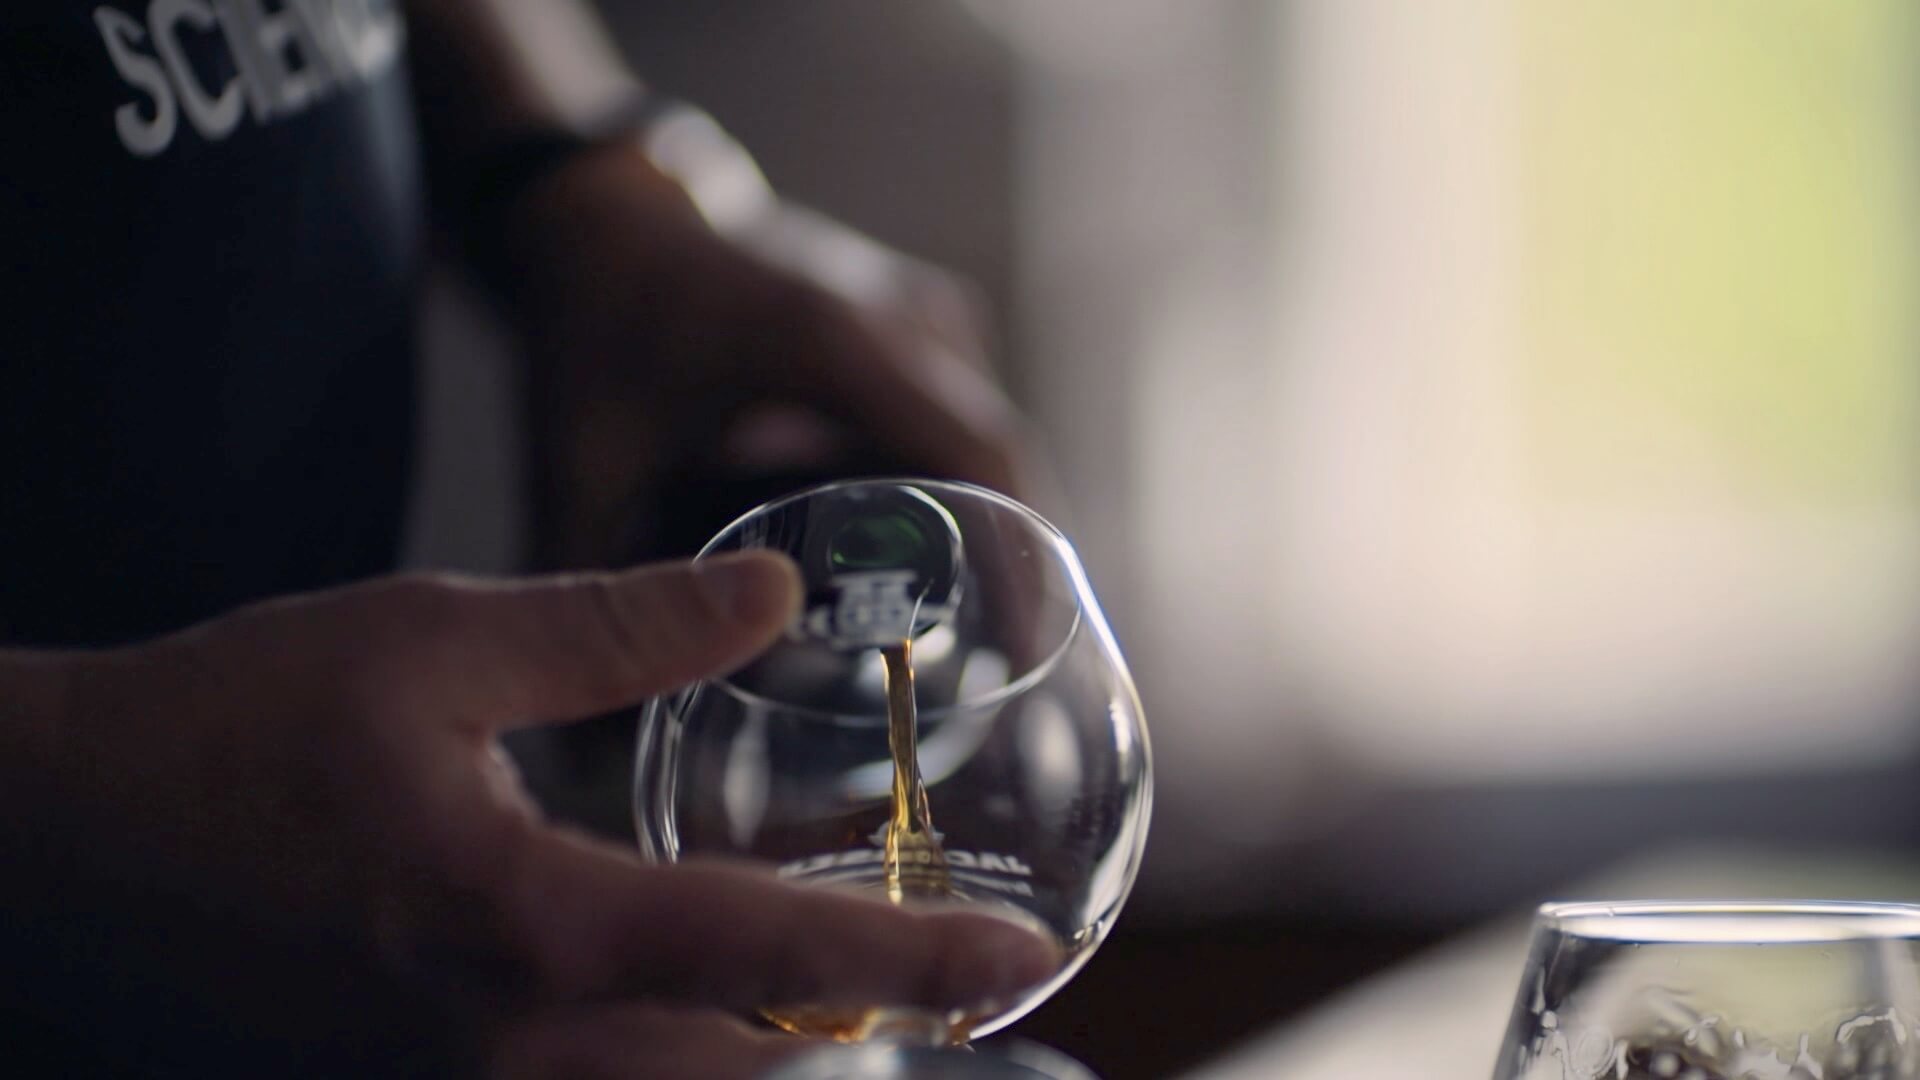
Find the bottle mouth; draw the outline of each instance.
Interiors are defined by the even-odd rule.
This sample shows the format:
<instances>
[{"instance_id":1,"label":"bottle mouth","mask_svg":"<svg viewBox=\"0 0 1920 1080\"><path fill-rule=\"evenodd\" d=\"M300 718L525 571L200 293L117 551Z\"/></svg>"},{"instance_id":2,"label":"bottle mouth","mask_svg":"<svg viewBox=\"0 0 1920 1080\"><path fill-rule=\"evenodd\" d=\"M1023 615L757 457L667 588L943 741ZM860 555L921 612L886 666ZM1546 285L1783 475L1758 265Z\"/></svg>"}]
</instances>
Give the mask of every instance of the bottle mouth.
<instances>
[{"instance_id":1,"label":"bottle mouth","mask_svg":"<svg viewBox=\"0 0 1920 1080\"><path fill-rule=\"evenodd\" d=\"M1833 943L1871 939L1920 938L1920 906L1896 903L1847 901L1757 900L1645 901L1546 903L1539 910L1539 924L1581 938L1663 944L1762 944Z\"/></svg>"},{"instance_id":2,"label":"bottle mouth","mask_svg":"<svg viewBox=\"0 0 1920 1080\"><path fill-rule=\"evenodd\" d=\"M752 548L780 550L800 564L807 598L800 616L781 639L739 671L707 680L708 685L753 707L778 711L781 716L863 726L886 724L885 698L831 704L773 691L766 665L776 660L817 671L840 671L850 680L878 675L881 649L906 637L915 641L916 663L936 664L968 635L957 629L967 615L987 622L986 639L959 649L950 686L942 694L922 698L917 713L923 721L995 708L1047 678L1078 638L1091 598L1078 556L1066 536L1025 505L992 490L959 482L904 477L835 481L784 495L740 515L702 548L695 560ZM1027 577L995 581L993 589L963 578L986 567ZM965 604L1015 604L1023 600L1036 605L1030 614L1010 607L962 613ZM858 506L881 506L882 513L862 519ZM826 507L825 516L805 512L810 502Z\"/></svg>"}]
</instances>

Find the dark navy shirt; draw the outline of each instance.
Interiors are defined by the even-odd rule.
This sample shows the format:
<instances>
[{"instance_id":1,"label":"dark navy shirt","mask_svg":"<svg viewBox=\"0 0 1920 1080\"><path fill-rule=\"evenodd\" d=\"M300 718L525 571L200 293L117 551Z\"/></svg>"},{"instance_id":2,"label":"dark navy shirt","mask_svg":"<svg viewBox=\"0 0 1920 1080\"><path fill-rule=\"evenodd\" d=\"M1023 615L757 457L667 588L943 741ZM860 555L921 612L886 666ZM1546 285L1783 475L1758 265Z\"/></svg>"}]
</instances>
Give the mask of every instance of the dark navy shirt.
<instances>
[{"instance_id":1,"label":"dark navy shirt","mask_svg":"<svg viewBox=\"0 0 1920 1080\"><path fill-rule=\"evenodd\" d=\"M405 28L393 0L9 0L0 14L0 402L0 644L83 645L140 639L269 594L327 585L383 570L395 557L411 446L413 302L425 244L421 167L404 66Z\"/></svg>"}]
</instances>

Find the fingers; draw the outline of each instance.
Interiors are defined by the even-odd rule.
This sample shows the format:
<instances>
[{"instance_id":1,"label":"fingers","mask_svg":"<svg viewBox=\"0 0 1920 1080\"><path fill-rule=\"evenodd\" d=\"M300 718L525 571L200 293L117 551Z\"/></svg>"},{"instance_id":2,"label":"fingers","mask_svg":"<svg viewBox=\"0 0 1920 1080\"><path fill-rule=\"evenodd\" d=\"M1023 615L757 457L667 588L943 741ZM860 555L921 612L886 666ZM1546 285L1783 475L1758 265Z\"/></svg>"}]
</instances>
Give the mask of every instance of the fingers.
<instances>
[{"instance_id":1,"label":"fingers","mask_svg":"<svg viewBox=\"0 0 1920 1080\"><path fill-rule=\"evenodd\" d=\"M766 647L787 623L800 600L797 570L782 556L757 552L610 574L585 574L496 583L400 577L316 597L278 622L283 645L351 666L357 692L384 709L398 708L487 731L529 722L570 719L611 709L738 666Z\"/></svg>"},{"instance_id":2,"label":"fingers","mask_svg":"<svg viewBox=\"0 0 1920 1080\"><path fill-rule=\"evenodd\" d=\"M929 264L903 257L899 285L898 316L950 350L961 360L982 371L991 372L994 349L990 336L992 322L986 314L990 306L981 290L972 284Z\"/></svg>"},{"instance_id":3,"label":"fingers","mask_svg":"<svg viewBox=\"0 0 1920 1080\"><path fill-rule=\"evenodd\" d=\"M883 900L779 882L763 871L732 865L689 863L668 867L642 865L635 857L590 840L544 830L529 830L507 887L508 918L525 933L549 992L565 1000L625 993L741 1008L786 1004L896 1004L948 1008L999 1000L1042 981L1057 971L1061 958L1055 945L1010 920L962 910L902 909Z\"/></svg>"},{"instance_id":4,"label":"fingers","mask_svg":"<svg viewBox=\"0 0 1920 1080\"><path fill-rule=\"evenodd\" d=\"M785 558L755 553L713 559L699 564L670 564L617 574L587 574L469 593L459 599L436 668L419 674L438 696L464 686L473 705L485 711L484 722L494 728L535 721L564 720L621 706L704 677L733 670L764 649L789 621L801 597L797 569Z\"/></svg>"},{"instance_id":5,"label":"fingers","mask_svg":"<svg viewBox=\"0 0 1920 1080\"><path fill-rule=\"evenodd\" d=\"M670 1009L630 1003L574 1008L545 1014L511 1027L496 1044L488 1074L495 1080L623 1080L642 1077L701 1077L716 1080L744 1080L761 1075L781 1061L809 1048L810 1044L787 1035L754 1030L737 1019L715 1012Z\"/></svg>"},{"instance_id":6,"label":"fingers","mask_svg":"<svg viewBox=\"0 0 1920 1080\"><path fill-rule=\"evenodd\" d=\"M899 452L943 474L1016 495L1022 490L1021 431L1016 411L989 374L934 338L923 334L889 334L836 301L825 300L812 317L819 347L832 358L822 362L817 385L807 388L820 395L819 404L862 426Z\"/></svg>"}]
</instances>

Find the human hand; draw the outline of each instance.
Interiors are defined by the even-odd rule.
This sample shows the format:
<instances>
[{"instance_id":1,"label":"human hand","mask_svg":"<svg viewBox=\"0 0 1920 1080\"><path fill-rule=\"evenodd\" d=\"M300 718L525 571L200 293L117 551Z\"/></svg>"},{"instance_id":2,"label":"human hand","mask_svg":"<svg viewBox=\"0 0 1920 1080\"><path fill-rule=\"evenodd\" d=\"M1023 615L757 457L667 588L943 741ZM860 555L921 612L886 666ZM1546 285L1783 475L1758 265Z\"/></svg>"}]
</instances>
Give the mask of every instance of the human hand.
<instances>
[{"instance_id":1,"label":"human hand","mask_svg":"<svg viewBox=\"0 0 1920 1080\"><path fill-rule=\"evenodd\" d=\"M431 577L399 578L261 605L148 645L109 653L0 658L0 855L9 867L1 942L9 956L5 1011L60 1033L70 1048L110 1057L148 1076L229 1063L278 1074L389 1070L417 1075L489 1062L499 1075L749 1075L800 1041L771 1039L702 1009L798 1000L956 1005L1005 993L1048 976L1058 960L1046 943L990 916L912 913L870 900L784 885L753 868L719 865L645 866L631 853L543 825L494 739L505 728L596 713L743 663L779 633L799 599L792 565L763 554L620 573L492 583Z\"/></svg>"},{"instance_id":2,"label":"human hand","mask_svg":"<svg viewBox=\"0 0 1920 1080\"><path fill-rule=\"evenodd\" d=\"M1021 497L1034 497L1036 467L1021 421L991 376L977 302L962 284L929 265L891 251L827 219L776 201L725 233L713 228L658 174L637 147L610 147L586 155L534 189L515 218L513 245L525 284L523 301L536 362L531 419L542 461L537 477L542 559L561 565L605 564L624 556L640 493L675 480L695 485L714 477L819 473L852 458L898 470L979 483Z\"/></svg>"}]
</instances>

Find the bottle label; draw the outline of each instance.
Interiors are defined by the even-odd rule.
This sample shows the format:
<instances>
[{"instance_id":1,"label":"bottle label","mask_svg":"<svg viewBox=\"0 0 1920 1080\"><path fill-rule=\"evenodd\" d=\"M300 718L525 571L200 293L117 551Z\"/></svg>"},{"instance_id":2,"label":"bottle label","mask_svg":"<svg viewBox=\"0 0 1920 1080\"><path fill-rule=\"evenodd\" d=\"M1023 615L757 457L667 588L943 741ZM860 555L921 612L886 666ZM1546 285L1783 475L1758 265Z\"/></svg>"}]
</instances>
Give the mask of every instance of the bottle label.
<instances>
[{"instance_id":1,"label":"bottle label","mask_svg":"<svg viewBox=\"0 0 1920 1080\"><path fill-rule=\"evenodd\" d=\"M840 574L830 578L827 598L803 611L790 629L790 637L816 639L835 649L879 648L893 645L953 616L955 605L912 595L910 589L919 575L911 569L867 571Z\"/></svg>"}]
</instances>

